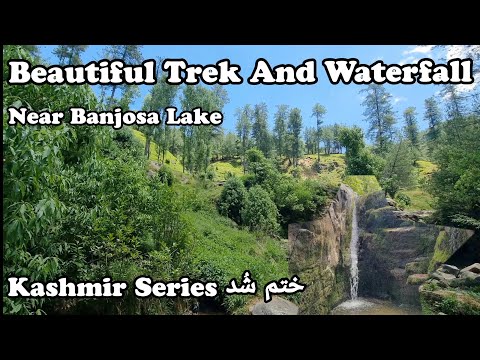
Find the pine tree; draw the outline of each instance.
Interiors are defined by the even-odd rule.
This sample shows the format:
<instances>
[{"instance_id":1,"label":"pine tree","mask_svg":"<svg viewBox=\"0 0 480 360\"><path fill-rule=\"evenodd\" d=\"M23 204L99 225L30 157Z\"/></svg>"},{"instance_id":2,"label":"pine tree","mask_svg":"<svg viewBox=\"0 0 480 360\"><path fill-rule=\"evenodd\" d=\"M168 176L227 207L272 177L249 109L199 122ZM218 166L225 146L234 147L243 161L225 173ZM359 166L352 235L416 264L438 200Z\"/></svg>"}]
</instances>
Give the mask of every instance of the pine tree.
<instances>
[{"instance_id":1,"label":"pine tree","mask_svg":"<svg viewBox=\"0 0 480 360\"><path fill-rule=\"evenodd\" d=\"M404 112L405 126L404 131L405 129L405 136L410 142L414 148L418 149L419 145L419 135L418 126L416 118L417 115L415 107L408 107Z\"/></svg>"},{"instance_id":2,"label":"pine tree","mask_svg":"<svg viewBox=\"0 0 480 360\"><path fill-rule=\"evenodd\" d=\"M252 128L252 124L251 120L252 116L252 110L251 105L246 104L243 108L237 109L236 114L237 120L236 125L236 129L237 135L240 140L241 145L242 161L244 169L244 174L246 170L246 162L245 155L250 146L250 133Z\"/></svg>"},{"instance_id":3,"label":"pine tree","mask_svg":"<svg viewBox=\"0 0 480 360\"><path fill-rule=\"evenodd\" d=\"M326 111L325 107L318 103L314 105L312 112L312 117L316 117L316 135L317 153L317 157L319 161L320 159L320 149L321 133L322 131L321 126L323 123L323 118L327 111Z\"/></svg>"},{"instance_id":4,"label":"pine tree","mask_svg":"<svg viewBox=\"0 0 480 360\"><path fill-rule=\"evenodd\" d=\"M301 141L300 136L302 128L302 121L301 110L298 108L293 108L290 112L288 122L288 133L290 140L290 155L292 158L292 164L295 168L298 164L298 160L301 155Z\"/></svg>"},{"instance_id":5,"label":"pine tree","mask_svg":"<svg viewBox=\"0 0 480 360\"><path fill-rule=\"evenodd\" d=\"M125 63L129 65L137 65L142 62L143 58L141 51L142 47L141 45L112 45L107 47L104 51L104 58L111 60L121 60ZM107 87L111 87L111 92L108 100L105 106L110 109L114 103L115 95L116 91L119 86L124 90L129 85L122 85L115 84L111 85L106 85Z\"/></svg>"},{"instance_id":6,"label":"pine tree","mask_svg":"<svg viewBox=\"0 0 480 360\"><path fill-rule=\"evenodd\" d=\"M267 158L270 154L270 139L268 127L268 109L266 103L263 102L255 105L253 111L252 137L255 145Z\"/></svg>"},{"instance_id":7,"label":"pine tree","mask_svg":"<svg viewBox=\"0 0 480 360\"><path fill-rule=\"evenodd\" d=\"M426 99L425 102L425 111L424 118L428 123L427 139L430 141L434 141L438 138L440 130L440 126L442 118L441 112L438 105L436 100L433 96Z\"/></svg>"},{"instance_id":8,"label":"pine tree","mask_svg":"<svg viewBox=\"0 0 480 360\"><path fill-rule=\"evenodd\" d=\"M59 65L82 65L81 55L88 47L88 45L60 45L54 49L53 52L59 59Z\"/></svg>"},{"instance_id":9,"label":"pine tree","mask_svg":"<svg viewBox=\"0 0 480 360\"><path fill-rule=\"evenodd\" d=\"M391 101L391 96L382 85L370 84L367 88L360 91L360 93L366 93L366 97L362 104L365 108L363 115L365 116L365 120L369 122L368 136L375 141L376 151L380 154L384 153L392 139L394 130L394 126L396 122Z\"/></svg>"},{"instance_id":10,"label":"pine tree","mask_svg":"<svg viewBox=\"0 0 480 360\"><path fill-rule=\"evenodd\" d=\"M286 141L287 133L288 111L288 105L281 104L277 106L277 111L274 117L275 125L274 123L273 135L275 146L278 156L282 157L286 155Z\"/></svg>"}]
</instances>

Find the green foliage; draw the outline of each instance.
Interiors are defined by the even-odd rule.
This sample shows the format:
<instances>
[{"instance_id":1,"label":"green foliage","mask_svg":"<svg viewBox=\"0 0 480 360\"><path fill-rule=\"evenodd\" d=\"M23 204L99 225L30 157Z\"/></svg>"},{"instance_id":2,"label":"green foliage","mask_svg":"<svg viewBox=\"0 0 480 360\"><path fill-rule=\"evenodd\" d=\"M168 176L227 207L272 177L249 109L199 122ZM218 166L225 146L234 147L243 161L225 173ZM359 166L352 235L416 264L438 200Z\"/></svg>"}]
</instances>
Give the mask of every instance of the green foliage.
<instances>
[{"instance_id":1,"label":"green foliage","mask_svg":"<svg viewBox=\"0 0 480 360\"><path fill-rule=\"evenodd\" d=\"M217 203L219 213L223 215L228 217L233 220L238 224L241 224L241 211L243 207L246 195L246 191L242 181L236 177L230 177L225 183L220 196Z\"/></svg>"},{"instance_id":2,"label":"green foliage","mask_svg":"<svg viewBox=\"0 0 480 360\"><path fill-rule=\"evenodd\" d=\"M9 126L4 112L3 123L3 143L4 153L3 184L5 192L3 206L4 236L4 313L29 314L59 311L64 301L48 299L6 299L6 277L11 274L28 276L32 281L51 281L65 275L74 281L95 280L107 275L150 274L172 279L181 273L190 273L189 243L192 239L189 221L184 214L184 203L174 190L153 179L148 179L145 172L146 164L139 156L143 149L129 129L115 131L99 127L73 127L67 123L54 127L24 126ZM10 86L4 80L4 107L25 105L33 110L65 111L74 106L94 109L97 103L92 91L86 86L38 86L31 84L20 86ZM163 300L138 304L130 293L128 298L120 302L81 300L69 305L71 311L113 313L137 313L140 305L145 313L173 311L173 303ZM10 58L24 58L36 64L20 47L4 47L4 79L8 70L6 63Z\"/></svg>"},{"instance_id":3,"label":"green foliage","mask_svg":"<svg viewBox=\"0 0 480 360\"><path fill-rule=\"evenodd\" d=\"M387 149L389 144L392 140L393 128L396 122L391 101L392 95L387 91L383 85L371 84L368 87L360 91L361 94L365 93L365 97L362 105L365 108L364 113L365 119L369 124L368 134L371 139L375 141L375 149L378 154L382 154Z\"/></svg>"},{"instance_id":4,"label":"green foliage","mask_svg":"<svg viewBox=\"0 0 480 360\"><path fill-rule=\"evenodd\" d=\"M288 133L288 144L289 154L292 159L293 166L298 166L298 160L301 155L301 141L300 134L302 130L302 119L301 112L299 108L293 108L289 114L287 127Z\"/></svg>"},{"instance_id":5,"label":"green foliage","mask_svg":"<svg viewBox=\"0 0 480 360\"><path fill-rule=\"evenodd\" d=\"M277 221L278 213L277 207L270 197L267 191L258 185L256 185L248 190L245 199L244 206L241 212L242 223L249 227L250 230L255 231L261 231L273 235L277 234L279 229L279 225Z\"/></svg>"},{"instance_id":6,"label":"green foliage","mask_svg":"<svg viewBox=\"0 0 480 360\"><path fill-rule=\"evenodd\" d=\"M402 192L398 192L395 196L395 200L399 208L403 210L411 204L411 199L406 193Z\"/></svg>"},{"instance_id":7,"label":"green foliage","mask_svg":"<svg viewBox=\"0 0 480 360\"><path fill-rule=\"evenodd\" d=\"M437 200L437 216L443 222L469 226L476 228L461 220L467 217L475 221L480 221L480 148L479 144L480 132L480 118L475 115L471 116L449 120L444 123L442 134L436 142L433 156L435 162L438 166L438 170L432 174L431 179L430 190Z\"/></svg>"},{"instance_id":8,"label":"green foliage","mask_svg":"<svg viewBox=\"0 0 480 360\"><path fill-rule=\"evenodd\" d=\"M393 145L385 155L386 163L379 181L386 194L389 194L393 198L400 189L404 189L410 187L415 184L414 163L414 153L412 152L412 148L407 140L401 139L398 143Z\"/></svg>"},{"instance_id":9,"label":"green foliage","mask_svg":"<svg viewBox=\"0 0 480 360\"><path fill-rule=\"evenodd\" d=\"M253 277L257 282L258 296L262 296L265 284L273 279L278 279L288 276L288 267L286 251L277 240L263 235L251 233L245 230L236 229L231 220L214 213L202 211L197 211L188 213L193 222L193 226L195 234L195 240L192 244L193 261L195 278L204 281L218 281L221 290L227 286L232 278L240 280L243 272L248 269ZM230 295L226 296L223 291L216 300L230 313L247 313L246 305L251 298L247 296Z\"/></svg>"},{"instance_id":10,"label":"green foliage","mask_svg":"<svg viewBox=\"0 0 480 360\"><path fill-rule=\"evenodd\" d=\"M340 144L346 148L347 175L378 175L385 164L382 159L374 154L365 146L364 137L362 129L354 125L352 128L342 128L339 132L339 138Z\"/></svg>"},{"instance_id":11,"label":"green foliage","mask_svg":"<svg viewBox=\"0 0 480 360\"><path fill-rule=\"evenodd\" d=\"M158 171L157 175L159 179L162 183L169 185L167 186L172 186L172 185L174 181L174 176L172 171L169 167L165 166L162 166Z\"/></svg>"}]
</instances>

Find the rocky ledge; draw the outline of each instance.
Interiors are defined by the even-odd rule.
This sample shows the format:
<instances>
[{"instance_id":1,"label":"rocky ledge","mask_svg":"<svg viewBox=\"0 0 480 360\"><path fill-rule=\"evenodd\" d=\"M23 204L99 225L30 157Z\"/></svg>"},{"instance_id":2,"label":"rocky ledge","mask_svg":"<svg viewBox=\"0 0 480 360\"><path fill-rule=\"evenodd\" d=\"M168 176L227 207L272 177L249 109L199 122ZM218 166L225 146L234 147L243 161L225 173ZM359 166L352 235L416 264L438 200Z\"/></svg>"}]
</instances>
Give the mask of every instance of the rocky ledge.
<instances>
[{"instance_id":1,"label":"rocky ledge","mask_svg":"<svg viewBox=\"0 0 480 360\"><path fill-rule=\"evenodd\" d=\"M422 310L426 314L472 315L480 315L480 263L475 263L462 269L446 264L442 265L430 275L423 285L419 288Z\"/></svg>"}]
</instances>

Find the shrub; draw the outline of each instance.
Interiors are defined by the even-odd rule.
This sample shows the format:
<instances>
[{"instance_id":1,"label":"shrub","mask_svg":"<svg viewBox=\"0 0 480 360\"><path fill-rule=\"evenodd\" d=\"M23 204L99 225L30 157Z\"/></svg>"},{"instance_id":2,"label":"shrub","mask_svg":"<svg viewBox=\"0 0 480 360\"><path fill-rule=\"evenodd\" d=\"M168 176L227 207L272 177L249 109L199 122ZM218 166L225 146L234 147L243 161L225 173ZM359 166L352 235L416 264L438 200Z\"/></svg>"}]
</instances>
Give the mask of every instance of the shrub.
<instances>
[{"instance_id":1,"label":"shrub","mask_svg":"<svg viewBox=\"0 0 480 360\"><path fill-rule=\"evenodd\" d=\"M174 180L174 176L172 171L169 167L165 166L161 166L159 170L157 175L160 181L161 182L170 186L173 184Z\"/></svg>"},{"instance_id":2,"label":"shrub","mask_svg":"<svg viewBox=\"0 0 480 360\"><path fill-rule=\"evenodd\" d=\"M279 229L279 225L277 221L278 213L276 205L270 198L269 194L263 189L260 186L256 185L249 190L246 195L244 208L241 212L243 223L252 230L257 231L262 231L268 234L276 234Z\"/></svg>"},{"instance_id":3,"label":"shrub","mask_svg":"<svg viewBox=\"0 0 480 360\"><path fill-rule=\"evenodd\" d=\"M241 224L241 210L244 204L246 190L242 182L239 178L235 177L230 177L225 183L221 194L219 200L218 198L217 206L220 213L221 214L228 217L233 220L238 224Z\"/></svg>"},{"instance_id":4,"label":"shrub","mask_svg":"<svg viewBox=\"0 0 480 360\"><path fill-rule=\"evenodd\" d=\"M395 197L395 202L396 200L397 204L402 210L411 204L411 199L407 194L400 192L398 192Z\"/></svg>"}]
</instances>

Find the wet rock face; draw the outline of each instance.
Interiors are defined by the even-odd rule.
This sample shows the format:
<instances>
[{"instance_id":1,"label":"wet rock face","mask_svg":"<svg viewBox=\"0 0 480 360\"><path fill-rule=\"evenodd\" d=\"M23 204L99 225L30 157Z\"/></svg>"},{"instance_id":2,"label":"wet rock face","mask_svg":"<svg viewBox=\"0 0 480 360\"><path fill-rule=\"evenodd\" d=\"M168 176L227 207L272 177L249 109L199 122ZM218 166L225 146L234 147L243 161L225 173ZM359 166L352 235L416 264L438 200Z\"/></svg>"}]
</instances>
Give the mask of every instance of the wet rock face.
<instances>
[{"instance_id":1,"label":"wet rock face","mask_svg":"<svg viewBox=\"0 0 480 360\"><path fill-rule=\"evenodd\" d=\"M350 296L350 258L351 220L352 209L355 193L348 187L342 184L336 197L324 215L317 220L303 223L290 224L288 229L289 249L289 265L291 274L299 275L301 283L308 285L302 294L299 306L301 314L327 314L335 306Z\"/></svg>"},{"instance_id":2,"label":"wet rock face","mask_svg":"<svg viewBox=\"0 0 480 360\"><path fill-rule=\"evenodd\" d=\"M413 221L411 216L405 214L388 205L383 193L379 192L368 196L360 200L358 208L359 214L360 242L359 265L359 296L365 296L389 299L397 303L421 306L418 288L426 276L413 277L407 282L408 277L415 274L424 274L431 271L443 263L473 235L473 231L448 227L432 225L421 222Z\"/></svg>"}]
</instances>

